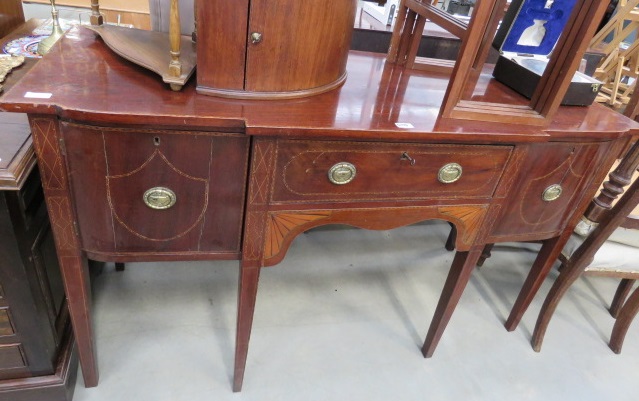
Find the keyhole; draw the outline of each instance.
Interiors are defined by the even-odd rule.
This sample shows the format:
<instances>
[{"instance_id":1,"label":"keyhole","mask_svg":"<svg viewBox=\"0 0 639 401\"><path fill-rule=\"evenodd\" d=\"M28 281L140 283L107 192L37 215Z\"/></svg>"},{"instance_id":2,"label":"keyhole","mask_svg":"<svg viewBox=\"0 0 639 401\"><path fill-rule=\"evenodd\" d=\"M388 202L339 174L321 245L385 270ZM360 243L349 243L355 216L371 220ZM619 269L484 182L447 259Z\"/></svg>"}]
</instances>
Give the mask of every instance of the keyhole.
<instances>
[{"instance_id":1,"label":"keyhole","mask_svg":"<svg viewBox=\"0 0 639 401\"><path fill-rule=\"evenodd\" d=\"M159 146L160 144L160 138L158 137L154 137L153 141L155 146Z\"/></svg>"}]
</instances>

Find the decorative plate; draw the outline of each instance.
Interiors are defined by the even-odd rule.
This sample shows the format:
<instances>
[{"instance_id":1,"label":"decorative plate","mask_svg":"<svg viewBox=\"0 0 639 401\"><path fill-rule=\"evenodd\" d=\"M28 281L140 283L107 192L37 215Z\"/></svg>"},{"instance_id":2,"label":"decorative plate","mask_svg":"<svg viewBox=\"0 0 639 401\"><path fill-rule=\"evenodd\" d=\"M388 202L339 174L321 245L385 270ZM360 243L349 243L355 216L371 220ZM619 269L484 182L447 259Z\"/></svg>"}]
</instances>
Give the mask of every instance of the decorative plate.
<instances>
[{"instance_id":1,"label":"decorative plate","mask_svg":"<svg viewBox=\"0 0 639 401\"><path fill-rule=\"evenodd\" d=\"M31 35L12 40L5 44L3 48L4 53L16 56L21 56L35 58L40 58L41 56L37 53L37 49L39 42L43 39L47 37L47 35Z\"/></svg>"}]
</instances>

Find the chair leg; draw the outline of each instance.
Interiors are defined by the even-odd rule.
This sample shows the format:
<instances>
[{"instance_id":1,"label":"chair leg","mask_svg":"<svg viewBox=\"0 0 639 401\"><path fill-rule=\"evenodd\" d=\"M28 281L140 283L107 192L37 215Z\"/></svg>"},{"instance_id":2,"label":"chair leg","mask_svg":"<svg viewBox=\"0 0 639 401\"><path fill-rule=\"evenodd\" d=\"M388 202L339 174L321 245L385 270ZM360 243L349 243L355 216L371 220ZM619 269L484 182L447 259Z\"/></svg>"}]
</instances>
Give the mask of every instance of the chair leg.
<instances>
[{"instance_id":1,"label":"chair leg","mask_svg":"<svg viewBox=\"0 0 639 401\"><path fill-rule=\"evenodd\" d=\"M614 325L609 345L612 350L617 354L621 353L622 346L627 332L634 318L639 310L639 289L635 290L621 309Z\"/></svg>"},{"instance_id":2,"label":"chair leg","mask_svg":"<svg viewBox=\"0 0 639 401\"><path fill-rule=\"evenodd\" d=\"M570 266L566 266L553 284L544 302L537 320L533 334L531 343L534 351L539 352L550 320L559 302L573 283L580 277L582 270L573 268Z\"/></svg>"},{"instance_id":3,"label":"chair leg","mask_svg":"<svg viewBox=\"0 0 639 401\"><path fill-rule=\"evenodd\" d=\"M478 267L482 267L484 263L487 259L491 257L491 252L495 244L491 243L492 244L486 244L479 259L478 258L477 265Z\"/></svg>"},{"instance_id":4,"label":"chair leg","mask_svg":"<svg viewBox=\"0 0 639 401\"><path fill-rule=\"evenodd\" d=\"M617 289L613 299L609 310L612 317L618 318L620 312L636 280L630 279L622 279Z\"/></svg>"},{"instance_id":5,"label":"chair leg","mask_svg":"<svg viewBox=\"0 0 639 401\"><path fill-rule=\"evenodd\" d=\"M451 230L448 237L445 245L445 249L449 251L453 251L455 250L455 246L457 234L457 232L456 228L453 223L449 223L451 227Z\"/></svg>"},{"instance_id":6,"label":"chair leg","mask_svg":"<svg viewBox=\"0 0 639 401\"><path fill-rule=\"evenodd\" d=\"M125 270L125 263L117 262L115 264L115 270L119 272L121 272Z\"/></svg>"},{"instance_id":7,"label":"chair leg","mask_svg":"<svg viewBox=\"0 0 639 401\"><path fill-rule=\"evenodd\" d=\"M515 330L524 314L544 281L565 244L568 238L570 233L567 235L544 241L541 249L524 283L516 301L505 324L506 329L509 331Z\"/></svg>"},{"instance_id":8,"label":"chair leg","mask_svg":"<svg viewBox=\"0 0 639 401\"><path fill-rule=\"evenodd\" d=\"M244 375L253 318L256 300L260 271L260 267L251 267L241 266L239 282L237 319L236 342L233 392L241 392Z\"/></svg>"},{"instance_id":9,"label":"chair leg","mask_svg":"<svg viewBox=\"0 0 639 401\"><path fill-rule=\"evenodd\" d=\"M476 246L467 252L457 252L454 259L448 276L446 281L427 335L422 350L424 357L428 358L432 356L451 317L455 308L459 301L482 250L482 246Z\"/></svg>"}]
</instances>

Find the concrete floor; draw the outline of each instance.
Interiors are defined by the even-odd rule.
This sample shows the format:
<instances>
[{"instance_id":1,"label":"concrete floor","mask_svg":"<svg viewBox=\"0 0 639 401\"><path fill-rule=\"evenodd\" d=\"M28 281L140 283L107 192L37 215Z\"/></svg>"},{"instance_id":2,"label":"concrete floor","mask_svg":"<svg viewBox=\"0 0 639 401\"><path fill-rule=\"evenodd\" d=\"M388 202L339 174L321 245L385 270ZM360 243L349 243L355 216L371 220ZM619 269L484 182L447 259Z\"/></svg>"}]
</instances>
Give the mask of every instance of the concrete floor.
<instances>
[{"instance_id":1,"label":"concrete floor","mask_svg":"<svg viewBox=\"0 0 639 401\"><path fill-rule=\"evenodd\" d=\"M231 390L238 262L166 263L131 263L122 274L109 265L95 281L95 329L101 376L98 388L85 389L80 375L75 395L75 401L274 400L278 401L377 400L637 400L639 347L636 325L630 329L622 355L614 355L606 345L614 321L606 311L617 284L614 280L595 278L580 279L563 301L550 325L541 354L533 352L529 342L539 308L556 272L550 276L516 332L509 333L502 327L535 255L531 252L499 247L484 267L475 271L433 358L425 360L419 352L454 254L442 249L449 229L447 223L433 222L389 231L374 232L333 226L314 230L297 237L282 264L262 271L243 392L235 395Z\"/></svg>"}]
</instances>

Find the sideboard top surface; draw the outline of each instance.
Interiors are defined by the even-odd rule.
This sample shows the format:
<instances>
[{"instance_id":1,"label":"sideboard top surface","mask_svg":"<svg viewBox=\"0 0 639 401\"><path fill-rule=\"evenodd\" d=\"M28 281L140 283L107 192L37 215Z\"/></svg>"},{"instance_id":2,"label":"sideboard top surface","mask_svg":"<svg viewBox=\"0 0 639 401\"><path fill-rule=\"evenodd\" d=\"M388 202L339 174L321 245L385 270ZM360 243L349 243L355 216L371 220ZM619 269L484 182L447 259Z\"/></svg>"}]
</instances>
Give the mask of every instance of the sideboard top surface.
<instances>
[{"instance_id":1,"label":"sideboard top surface","mask_svg":"<svg viewBox=\"0 0 639 401\"><path fill-rule=\"evenodd\" d=\"M562 107L550 125L546 128L468 121L439 119L438 115L448 82L448 76L403 69L385 64L385 54L351 52L348 61L348 78L343 87L317 96L291 100L234 100L195 94L195 78L179 92L173 92L152 73L140 68L112 53L96 35L87 29L79 27L73 29L14 87L2 97L0 108L7 111L58 115L62 118L99 124L122 124L144 126L171 126L243 132L252 135L267 135L317 137L333 137L368 140L431 141L505 143L550 141L578 135L585 140L595 131L597 140L615 137L639 127L635 122L600 105L588 107ZM525 104L524 98L487 76L482 76L484 86L483 101L495 98L515 104ZM48 99L25 97L28 92L39 94L52 94Z\"/></svg>"}]
</instances>

